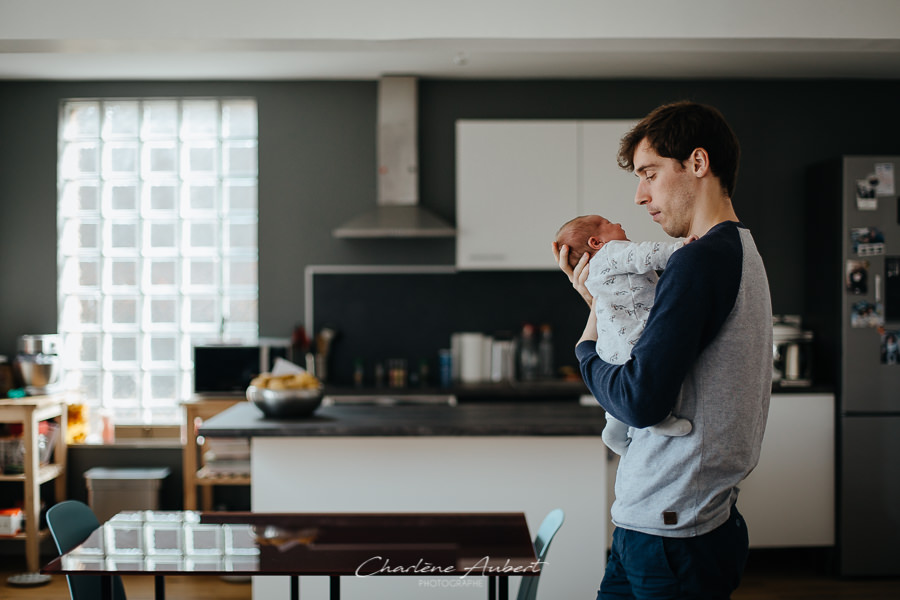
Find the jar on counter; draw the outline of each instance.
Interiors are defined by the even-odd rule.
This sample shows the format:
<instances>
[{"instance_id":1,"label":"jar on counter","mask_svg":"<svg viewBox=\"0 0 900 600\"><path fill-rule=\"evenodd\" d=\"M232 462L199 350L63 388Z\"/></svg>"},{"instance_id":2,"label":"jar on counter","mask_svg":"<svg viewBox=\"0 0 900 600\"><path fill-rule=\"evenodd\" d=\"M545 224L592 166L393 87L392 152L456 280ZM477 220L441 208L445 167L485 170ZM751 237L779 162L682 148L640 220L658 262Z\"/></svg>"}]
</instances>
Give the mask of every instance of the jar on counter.
<instances>
[{"instance_id":1,"label":"jar on counter","mask_svg":"<svg viewBox=\"0 0 900 600\"><path fill-rule=\"evenodd\" d=\"M72 402L67 405L67 415L66 438L67 444L72 444L83 443L87 441L89 426L90 425L89 418L90 417L88 404L80 402Z\"/></svg>"},{"instance_id":2,"label":"jar on counter","mask_svg":"<svg viewBox=\"0 0 900 600\"><path fill-rule=\"evenodd\" d=\"M10 390L15 387L13 368L6 355L0 355L0 398L6 398Z\"/></svg>"}]
</instances>

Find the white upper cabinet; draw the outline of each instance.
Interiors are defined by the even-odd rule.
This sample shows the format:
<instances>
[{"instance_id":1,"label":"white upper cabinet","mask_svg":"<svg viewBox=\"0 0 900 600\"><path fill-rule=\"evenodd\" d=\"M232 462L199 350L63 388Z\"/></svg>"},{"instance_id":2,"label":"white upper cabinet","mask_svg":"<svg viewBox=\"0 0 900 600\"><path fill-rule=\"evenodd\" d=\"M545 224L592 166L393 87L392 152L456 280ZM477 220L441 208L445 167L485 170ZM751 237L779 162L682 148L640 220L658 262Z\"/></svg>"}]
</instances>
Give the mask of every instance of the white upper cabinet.
<instances>
[{"instance_id":1,"label":"white upper cabinet","mask_svg":"<svg viewBox=\"0 0 900 600\"><path fill-rule=\"evenodd\" d=\"M457 267L464 269L546 269L555 267L550 246L564 218L576 212L578 179L577 124L572 121L458 121L457 129Z\"/></svg>"},{"instance_id":2,"label":"white upper cabinet","mask_svg":"<svg viewBox=\"0 0 900 600\"><path fill-rule=\"evenodd\" d=\"M619 140L636 122L631 120L587 121L564 120L542 121L518 121L462 120L457 122L457 267L466 270L516 269L541 270L557 268L550 247L558 228L566 221L579 215L595 213L622 223L631 240L640 241L669 239L649 218L646 210L633 203L637 182L633 175L618 168L616 158Z\"/></svg>"}]
</instances>

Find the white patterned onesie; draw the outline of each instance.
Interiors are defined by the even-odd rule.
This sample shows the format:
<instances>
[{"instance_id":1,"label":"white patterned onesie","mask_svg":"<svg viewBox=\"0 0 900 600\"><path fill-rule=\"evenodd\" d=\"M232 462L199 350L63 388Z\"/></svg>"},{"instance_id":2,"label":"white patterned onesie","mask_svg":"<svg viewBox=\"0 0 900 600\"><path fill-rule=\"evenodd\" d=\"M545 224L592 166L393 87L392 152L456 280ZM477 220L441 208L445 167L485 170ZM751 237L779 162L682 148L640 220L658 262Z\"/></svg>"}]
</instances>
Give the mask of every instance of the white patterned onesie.
<instances>
[{"instance_id":1,"label":"white patterned onesie","mask_svg":"<svg viewBox=\"0 0 900 600\"><path fill-rule=\"evenodd\" d=\"M614 240L608 242L591 257L589 273L585 285L595 299L594 306L597 318L597 354L603 361L614 364L624 364L631 357L631 349L637 342L644 328L653 304L658 277L655 271L664 269L670 257L684 243L636 242ZM628 426L606 413L607 424L602 435L604 442L618 454L624 455L630 442ZM665 420L647 429L659 435L676 436L686 435L691 429L690 422L670 414Z\"/></svg>"}]
</instances>

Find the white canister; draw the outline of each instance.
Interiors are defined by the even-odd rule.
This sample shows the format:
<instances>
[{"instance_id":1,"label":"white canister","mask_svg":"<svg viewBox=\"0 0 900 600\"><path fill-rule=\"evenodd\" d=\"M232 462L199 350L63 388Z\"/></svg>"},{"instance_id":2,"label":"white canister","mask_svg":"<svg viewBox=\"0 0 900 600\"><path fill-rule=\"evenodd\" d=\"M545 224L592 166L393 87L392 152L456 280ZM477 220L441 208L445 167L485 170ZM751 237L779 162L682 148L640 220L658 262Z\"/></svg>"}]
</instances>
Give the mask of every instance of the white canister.
<instances>
[{"instance_id":1,"label":"white canister","mask_svg":"<svg viewBox=\"0 0 900 600\"><path fill-rule=\"evenodd\" d=\"M482 363L480 381L489 381L491 377L492 367L492 348L494 340L493 336L484 335L482 338Z\"/></svg>"},{"instance_id":2,"label":"white canister","mask_svg":"<svg viewBox=\"0 0 900 600\"><path fill-rule=\"evenodd\" d=\"M484 337L482 333L467 332L457 334L459 346L459 374L460 380L464 383L476 383L483 380L483 367Z\"/></svg>"},{"instance_id":3,"label":"white canister","mask_svg":"<svg viewBox=\"0 0 900 600\"><path fill-rule=\"evenodd\" d=\"M514 379L515 363L515 345L513 341L509 340L497 340L492 343L491 362L491 374L490 379L495 382L506 381L511 381Z\"/></svg>"}]
</instances>

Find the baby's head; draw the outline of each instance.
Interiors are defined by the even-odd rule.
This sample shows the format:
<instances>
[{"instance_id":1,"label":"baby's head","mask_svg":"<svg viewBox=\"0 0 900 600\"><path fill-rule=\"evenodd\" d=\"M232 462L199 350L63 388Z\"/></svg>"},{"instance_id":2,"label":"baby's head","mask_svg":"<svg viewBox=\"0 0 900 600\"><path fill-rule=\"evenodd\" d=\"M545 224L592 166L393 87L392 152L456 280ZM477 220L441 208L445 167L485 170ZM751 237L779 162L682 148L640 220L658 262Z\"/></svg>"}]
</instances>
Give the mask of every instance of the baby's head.
<instances>
[{"instance_id":1,"label":"baby's head","mask_svg":"<svg viewBox=\"0 0 900 600\"><path fill-rule=\"evenodd\" d=\"M558 246L567 245L569 248L568 259L570 266L574 267L585 253L591 256L607 242L615 240L628 240L620 224L612 223L602 216L596 215L588 215L575 218L564 224L557 233L556 240Z\"/></svg>"}]
</instances>

